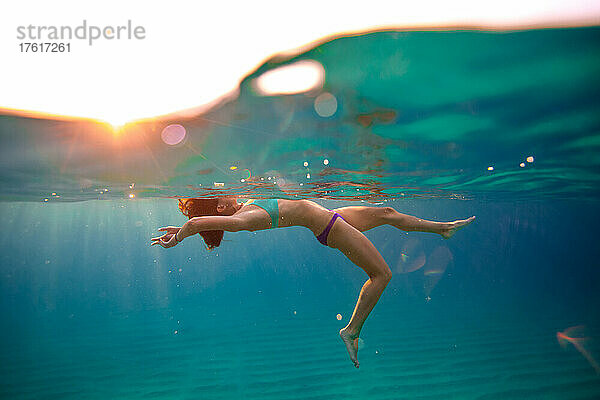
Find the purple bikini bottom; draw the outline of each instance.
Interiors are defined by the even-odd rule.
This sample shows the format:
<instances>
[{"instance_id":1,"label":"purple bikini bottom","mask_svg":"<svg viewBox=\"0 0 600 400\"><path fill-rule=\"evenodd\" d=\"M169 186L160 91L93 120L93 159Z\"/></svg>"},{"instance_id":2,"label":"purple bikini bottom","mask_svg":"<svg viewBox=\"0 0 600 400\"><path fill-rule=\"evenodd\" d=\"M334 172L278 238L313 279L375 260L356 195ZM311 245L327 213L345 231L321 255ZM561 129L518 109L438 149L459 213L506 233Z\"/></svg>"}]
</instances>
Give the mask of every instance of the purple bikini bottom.
<instances>
[{"instance_id":1,"label":"purple bikini bottom","mask_svg":"<svg viewBox=\"0 0 600 400\"><path fill-rule=\"evenodd\" d=\"M327 226L323 231L323 232L316 237L319 242L324 245L327 246L327 238L330 231L335 221L338 217L342 219L344 219L341 215L336 212L333 216L329 222Z\"/></svg>"}]
</instances>

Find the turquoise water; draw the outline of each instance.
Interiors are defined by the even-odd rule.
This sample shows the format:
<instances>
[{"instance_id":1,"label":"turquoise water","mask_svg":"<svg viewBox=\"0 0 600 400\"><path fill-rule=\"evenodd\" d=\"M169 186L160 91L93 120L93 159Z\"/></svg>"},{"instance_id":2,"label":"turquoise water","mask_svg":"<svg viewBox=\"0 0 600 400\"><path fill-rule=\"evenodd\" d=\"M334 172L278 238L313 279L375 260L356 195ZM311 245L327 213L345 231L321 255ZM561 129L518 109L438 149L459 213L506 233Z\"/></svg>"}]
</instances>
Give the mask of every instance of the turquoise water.
<instances>
[{"instance_id":1,"label":"turquoise water","mask_svg":"<svg viewBox=\"0 0 600 400\"><path fill-rule=\"evenodd\" d=\"M14 399L164 398L383 399L592 399L600 397L600 378L593 365L600 357L598 221L598 156L600 43L597 28L513 32L382 32L331 40L288 60L273 59L243 80L238 95L200 115L144 121L117 130L93 121L25 117L6 111L0 118L0 222L4 228L0 234L0 397ZM209 253L195 237L170 250L147 246L157 227L184 223L173 197L216 195L235 192L245 197L309 198L329 208L350 205L391 206L404 213L445 221L477 215L477 221L448 241L428 233L405 233L386 226L366 232L388 263L395 275L363 328L359 370L354 369L336 332L347 323L366 275L340 253L319 244L309 230L298 227L257 232L227 233L221 247ZM324 119L314 111L315 95L260 97L253 92L251 81L268 69L300 59L318 60L326 70L325 90L337 98L337 113ZM188 130L185 142L169 147L159 137L163 127L177 122ZM562 348L556 334L583 325L574 342Z\"/></svg>"}]
</instances>

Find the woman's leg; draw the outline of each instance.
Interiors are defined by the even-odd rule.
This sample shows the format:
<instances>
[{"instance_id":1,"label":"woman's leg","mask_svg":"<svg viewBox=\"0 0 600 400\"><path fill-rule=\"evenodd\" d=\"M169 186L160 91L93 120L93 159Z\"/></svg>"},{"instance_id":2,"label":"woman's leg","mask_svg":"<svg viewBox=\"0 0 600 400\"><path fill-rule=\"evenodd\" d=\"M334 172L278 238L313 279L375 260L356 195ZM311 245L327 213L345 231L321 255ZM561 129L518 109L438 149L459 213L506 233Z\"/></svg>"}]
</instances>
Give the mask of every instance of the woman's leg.
<instances>
[{"instance_id":1,"label":"woman's leg","mask_svg":"<svg viewBox=\"0 0 600 400\"><path fill-rule=\"evenodd\" d=\"M430 221L409 215L399 213L394 209L390 207L379 207L352 206L335 209L334 211L340 214L346 221L357 229L362 232L382 225L390 225L395 227L404 231L414 231L435 233L439 234L445 238L449 238L459 229L473 221L475 217L463 220L459 220L451 222L440 222Z\"/></svg>"},{"instance_id":2,"label":"woman's leg","mask_svg":"<svg viewBox=\"0 0 600 400\"><path fill-rule=\"evenodd\" d=\"M353 313L347 326L340 331L340 335L356 368L360 367L357 358L359 335L366 318L374 307L391 278L392 272L381 255L372 243L359 231L343 220L337 219L328 235L328 246L339 249L343 253L355 264L363 269L369 277L362 288Z\"/></svg>"}]
</instances>

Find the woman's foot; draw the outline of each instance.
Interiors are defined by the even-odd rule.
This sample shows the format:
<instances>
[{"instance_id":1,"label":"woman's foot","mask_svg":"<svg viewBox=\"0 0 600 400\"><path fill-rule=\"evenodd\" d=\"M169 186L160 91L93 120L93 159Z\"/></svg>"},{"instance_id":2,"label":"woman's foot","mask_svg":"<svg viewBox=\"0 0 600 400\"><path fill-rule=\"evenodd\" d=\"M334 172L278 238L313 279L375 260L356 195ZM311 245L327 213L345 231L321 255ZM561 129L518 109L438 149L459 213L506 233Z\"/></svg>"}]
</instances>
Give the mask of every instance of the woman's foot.
<instances>
[{"instance_id":1,"label":"woman's foot","mask_svg":"<svg viewBox=\"0 0 600 400\"><path fill-rule=\"evenodd\" d=\"M346 346L346 348L351 360L356 368L359 368L359 363L357 359L358 345L358 334L353 334L349 332L347 328L342 328L339 332L341 338Z\"/></svg>"},{"instance_id":2,"label":"woman's foot","mask_svg":"<svg viewBox=\"0 0 600 400\"><path fill-rule=\"evenodd\" d=\"M466 226L472 222L475 218L475 216L473 216L469 218L464 220L459 220L449 223L448 224L440 234L444 239L448 239L452 237L458 230Z\"/></svg>"}]
</instances>

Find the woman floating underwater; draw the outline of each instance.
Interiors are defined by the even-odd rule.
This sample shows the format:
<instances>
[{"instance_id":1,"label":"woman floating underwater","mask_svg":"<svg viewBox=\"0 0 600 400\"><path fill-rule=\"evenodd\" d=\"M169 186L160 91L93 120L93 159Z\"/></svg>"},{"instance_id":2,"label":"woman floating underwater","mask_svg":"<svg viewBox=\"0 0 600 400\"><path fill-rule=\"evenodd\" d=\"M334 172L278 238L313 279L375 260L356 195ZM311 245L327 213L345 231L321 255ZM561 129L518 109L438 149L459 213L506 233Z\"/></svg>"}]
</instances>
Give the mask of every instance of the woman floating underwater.
<instances>
[{"instance_id":1,"label":"woman floating underwater","mask_svg":"<svg viewBox=\"0 0 600 400\"><path fill-rule=\"evenodd\" d=\"M365 320L377 302L392 276L392 272L378 251L368 238L360 233L382 225L390 225L404 231L415 231L436 233L448 240L456 231L472 222L476 217L450 222L433 222L400 213L390 207L351 206L330 210L308 200L287 200L283 199L251 200L239 204L236 197L221 197L213 199L192 198L179 200L179 210L190 219L181 227L163 227L157 230L167 232L159 237L152 238L152 244L168 248L175 246L186 238L198 233L202 235L209 249L219 246L224 232L253 231L294 226L302 226L311 230L319 242L326 246L338 249L354 263L365 271L369 278L363 286L350 321L339 333L356 368L360 367L357 359L358 345L358 338Z\"/></svg>"}]
</instances>

